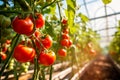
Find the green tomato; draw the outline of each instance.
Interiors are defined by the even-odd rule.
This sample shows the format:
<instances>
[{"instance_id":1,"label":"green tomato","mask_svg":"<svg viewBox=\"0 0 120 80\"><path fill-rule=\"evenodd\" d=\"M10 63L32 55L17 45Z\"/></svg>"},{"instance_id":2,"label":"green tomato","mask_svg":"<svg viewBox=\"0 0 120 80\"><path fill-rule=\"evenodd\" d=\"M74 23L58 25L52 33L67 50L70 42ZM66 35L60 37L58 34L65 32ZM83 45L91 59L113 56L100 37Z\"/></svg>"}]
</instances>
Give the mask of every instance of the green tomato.
<instances>
[{"instance_id":1,"label":"green tomato","mask_svg":"<svg viewBox=\"0 0 120 80\"><path fill-rule=\"evenodd\" d=\"M11 19L10 18L3 15L0 15L0 25L2 28L6 28L6 27L10 26L11 22Z\"/></svg>"}]
</instances>

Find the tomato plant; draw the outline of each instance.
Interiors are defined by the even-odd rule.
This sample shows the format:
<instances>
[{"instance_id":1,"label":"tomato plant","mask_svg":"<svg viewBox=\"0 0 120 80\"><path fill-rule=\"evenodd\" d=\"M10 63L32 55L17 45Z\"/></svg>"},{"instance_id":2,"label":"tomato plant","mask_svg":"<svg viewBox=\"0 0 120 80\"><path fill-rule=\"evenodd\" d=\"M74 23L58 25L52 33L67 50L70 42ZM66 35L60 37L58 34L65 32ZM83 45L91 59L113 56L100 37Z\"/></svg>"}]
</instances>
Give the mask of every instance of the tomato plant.
<instances>
[{"instance_id":1,"label":"tomato plant","mask_svg":"<svg viewBox=\"0 0 120 80\"><path fill-rule=\"evenodd\" d=\"M36 53L34 49L21 44L19 44L15 47L14 52L14 54L13 55L15 59L19 62L26 62L30 61L34 58Z\"/></svg>"},{"instance_id":2,"label":"tomato plant","mask_svg":"<svg viewBox=\"0 0 120 80\"><path fill-rule=\"evenodd\" d=\"M33 23L29 17L24 18L26 19L19 18L18 16L16 17L15 18L12 22L12 26L14 31L20 34L31 35L33 32L34 28Z\"/></svg>"},{"instance_id":3,"label":"tomato plant","mask_svg":"<svg viewBox=\"0 0 120 80\"><path fill-rule=\"evenodd\" d=\"M56 56L54 52L52 51L50 51L46 53L42 51L39 56L38 60L39 64L41 64L45 66L49 66L53 64L55 62L56 58Z\"/></svg>"}]
</instances>

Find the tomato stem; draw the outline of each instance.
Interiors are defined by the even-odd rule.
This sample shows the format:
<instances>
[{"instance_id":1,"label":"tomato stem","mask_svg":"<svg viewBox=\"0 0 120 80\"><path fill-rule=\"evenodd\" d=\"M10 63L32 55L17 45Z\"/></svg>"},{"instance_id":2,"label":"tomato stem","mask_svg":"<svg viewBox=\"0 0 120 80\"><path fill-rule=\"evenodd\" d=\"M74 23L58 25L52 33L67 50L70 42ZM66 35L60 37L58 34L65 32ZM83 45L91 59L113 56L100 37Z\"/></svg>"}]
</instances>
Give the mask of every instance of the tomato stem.
<instances>
[{"instance_id":1,"label":"tomato stem","mask_svg":"<svg viewBox=\"0 0 120 80\"><path fill-rule=\"evenodd\" d=\"M52 78L53 66L51 64L50 69L50 75L49 80L52 80Z\"/></svg>"},{"instance_id":2,"label":"tomato stem","mask_svg":"<svg viewBox=\"0 0 120 80\"><path fill-rule=\"evenodd\" d=\"M23 10L24 11L31 11L32 10L30 6L27 2L28 1L22 0L16 0L19 4Z\"/></svg>"},{"instance_id":3,"label":"tomato stem","mask_svg":"<svg viewBox=\"0 0 120 80\"><path fill-rule=\"evenodd\" d=\"M0 76L1 78L2 74L9 63L12 57L14 49L17 44L17 43L19 40L20 35L18 34L16 34L12 41L12 42L11 46L10 46L12 50L11 51L6 60L5 61L5 62L3 66L0 71ZM7 52L8 52L8 51L7 50Z\"/></svg>"}]
</instances>

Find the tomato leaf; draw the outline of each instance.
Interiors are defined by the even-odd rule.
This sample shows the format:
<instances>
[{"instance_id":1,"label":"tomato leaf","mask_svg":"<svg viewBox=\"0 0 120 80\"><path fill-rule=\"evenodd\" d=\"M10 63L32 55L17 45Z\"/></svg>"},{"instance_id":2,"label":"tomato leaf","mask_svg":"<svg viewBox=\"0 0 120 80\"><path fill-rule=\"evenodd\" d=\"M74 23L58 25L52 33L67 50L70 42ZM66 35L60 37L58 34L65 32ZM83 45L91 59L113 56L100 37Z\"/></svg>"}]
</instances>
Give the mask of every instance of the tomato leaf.
<instances>
[{"instance_id":1,"label":"tomato leaf","mask_svg":"<svg viewBox=\"0 0 120 80\"><path fill-rule=\"evenodd\" d=\"M71 32L73 29L72 28L74 23L75 11L76 4L76 0L66 0L67 4L67 9L66 13L68 14L66 14L68 17L68 27L69 25Z\"/></svg>"},{"instance_id":2,"label":"tomato leaf","mask_svg":"<svg viewBox=\"0 0 120 80\"><path fill-rule=\"evenodd\" d=\"M84 23L85 21L85 23L89 21L89 18L88 17L81 13L79 13L79 16Z\"/></svg>"}]
</instances>

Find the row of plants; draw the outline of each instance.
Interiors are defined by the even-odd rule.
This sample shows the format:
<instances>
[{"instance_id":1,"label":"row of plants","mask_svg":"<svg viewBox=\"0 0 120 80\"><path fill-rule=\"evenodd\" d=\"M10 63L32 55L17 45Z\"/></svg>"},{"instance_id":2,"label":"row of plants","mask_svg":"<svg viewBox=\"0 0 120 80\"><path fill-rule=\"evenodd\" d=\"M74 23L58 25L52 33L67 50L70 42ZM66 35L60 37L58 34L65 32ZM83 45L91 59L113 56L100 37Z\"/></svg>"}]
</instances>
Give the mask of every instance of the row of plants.
<instances>
[{"instance_id":1,"label":"row of plants","mask_svg":"<svg viewBox=\"0 0 120 80\"><path fill-rule=\"evenodd\" d=\"M118 64L120 64L120 40L119 42L120 36L120 21L118 21L118 26L116 26L116 31L114 35L113 34L113 38L111 42L110 41L109 49L109 53Z\"/></svg>"}]
</instances>

